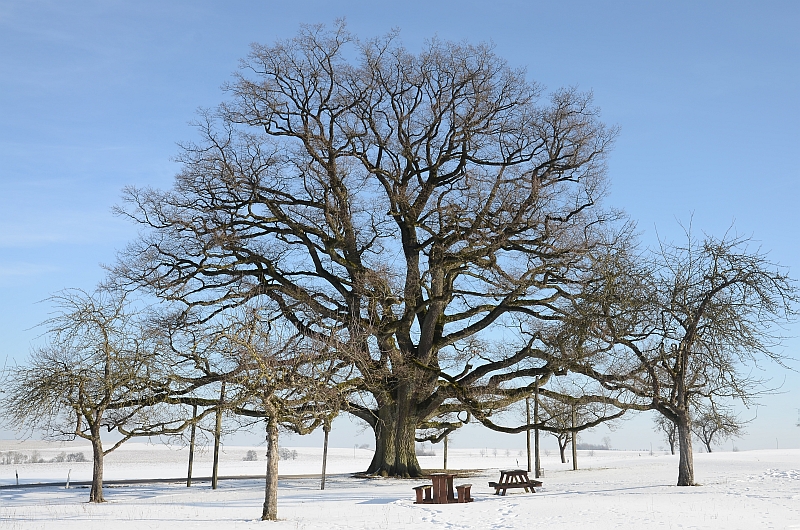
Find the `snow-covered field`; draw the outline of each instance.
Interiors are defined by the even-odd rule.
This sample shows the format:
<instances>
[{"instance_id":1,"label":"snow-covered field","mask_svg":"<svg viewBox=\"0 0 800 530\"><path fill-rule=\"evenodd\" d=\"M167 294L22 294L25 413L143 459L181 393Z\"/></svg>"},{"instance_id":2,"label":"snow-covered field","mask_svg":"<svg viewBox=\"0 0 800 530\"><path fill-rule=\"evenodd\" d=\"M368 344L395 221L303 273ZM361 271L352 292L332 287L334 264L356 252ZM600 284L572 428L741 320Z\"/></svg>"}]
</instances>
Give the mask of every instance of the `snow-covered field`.
<instances>
[{"instance_id":1,"label":"snow-covered field","mask_svg":"<svg viewBox=\"0 0 800 530\"><path fill-rule=\"evenodd\" d=\"M386 529L401 530L421 528L474 529L527 528L585 530L621 528L710 529L800 529L800 450L775 450L695 454L695 474L702 487L676 488L677 456L625 451L579 451L580 471L571 471L571 464L561 464L555 453L543 456L544 486L536 494L510 493L505 497L494 496L486 483L499 477L498 469L525 467L525 455L504 450L450 449L448 468L481 470L469 478L456 481L473 483L471 504L414 505L412 488L425 480L365 479L352 477L350 473L365 469L372 452L364 449L330 449L328 466L329 475L325 491L319 491L319 477L285 478L280 483L278 523L259 522L263 497L263 480L221 480L219 490L211 490L208 482L198 482L188 490L184 483L106 486L107 503L98 506L87 503L88 489L81 487L59 487L0 489L0 529L46 528L76 530L235 528L316 529ZM163 446L129 443L106 459L105 479L185 477L187 451ZM0 485L15 484L17 471L20 482L65 481L68 473L73 481L90 479L91 463L43 463L0 466ZM219 475L246 475L263 473L263 448L225 446ZM38 453L40 459L51 460L64 450L67 454L81 452L90 460L89 446L0 441L0 452ZM282 476L320 473L321 449L297 447L297 459L279 462ZM196 457L194 476L210 475L210 451ZM423 467L441 468L441 456L420 458ZM248 450L257 450L259 461L243 461Z\"/></svg>"}]
</instances>

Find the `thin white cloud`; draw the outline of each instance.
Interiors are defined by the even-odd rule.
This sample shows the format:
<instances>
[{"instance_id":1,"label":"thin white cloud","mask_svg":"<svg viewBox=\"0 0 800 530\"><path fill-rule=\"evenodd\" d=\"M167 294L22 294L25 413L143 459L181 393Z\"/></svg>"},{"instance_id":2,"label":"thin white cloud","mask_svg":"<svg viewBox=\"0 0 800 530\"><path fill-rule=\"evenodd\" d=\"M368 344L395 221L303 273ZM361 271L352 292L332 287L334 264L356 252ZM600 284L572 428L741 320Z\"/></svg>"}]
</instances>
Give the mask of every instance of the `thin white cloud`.
<instances>
[{"instance_id":1,"label":"thin white cloud","mask_svg":"<svg viewBox=\"0 0 800 530\"><path fill-rule=\"evenodd\" d=\"M20 262L5 264L0 263L0 280L3 280L20 277L28 277L52 273L58 271L60 268L53 266L34 263Z\"/></svg>"},{"instance_id":2,"label":"thin white cloud","mask_svg":"<svg viewBox=\"0 0 800 530\"><path fill-rule=\"evenodd\" d=\"M25 212L23 219L16 220L4 219L0 215L0 249L26 247L57 243L90 244L119 243L131 239L135 234L135 227L124 220L114 217L108 212L88 211L50 211L36 215L32 212Z\"/></svg>"}]
</instances>

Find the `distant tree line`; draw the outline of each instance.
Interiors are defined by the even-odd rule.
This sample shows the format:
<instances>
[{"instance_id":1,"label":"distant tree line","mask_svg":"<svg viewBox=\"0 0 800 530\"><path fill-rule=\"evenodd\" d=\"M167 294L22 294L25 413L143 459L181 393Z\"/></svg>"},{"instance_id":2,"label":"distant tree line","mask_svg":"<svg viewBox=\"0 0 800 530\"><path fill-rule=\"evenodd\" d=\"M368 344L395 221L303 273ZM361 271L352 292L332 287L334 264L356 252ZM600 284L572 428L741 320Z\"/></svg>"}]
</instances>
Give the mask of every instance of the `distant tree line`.
<instances>
[{"instance_id":1,"label":"distant tree line","mask_svg":"<svg viewBox=\"0 0 800 530\"><path fill-rule=\"evenodd\" d=\"M34 463L49 463L72 462L85 462L87 461L83 452L68 453L62 452L48 460L44 459L38 451L33 451L30 455L16 451L8 451L4 452L0 452L0 465L8 465Z\"/></svg>"}]
</instances>

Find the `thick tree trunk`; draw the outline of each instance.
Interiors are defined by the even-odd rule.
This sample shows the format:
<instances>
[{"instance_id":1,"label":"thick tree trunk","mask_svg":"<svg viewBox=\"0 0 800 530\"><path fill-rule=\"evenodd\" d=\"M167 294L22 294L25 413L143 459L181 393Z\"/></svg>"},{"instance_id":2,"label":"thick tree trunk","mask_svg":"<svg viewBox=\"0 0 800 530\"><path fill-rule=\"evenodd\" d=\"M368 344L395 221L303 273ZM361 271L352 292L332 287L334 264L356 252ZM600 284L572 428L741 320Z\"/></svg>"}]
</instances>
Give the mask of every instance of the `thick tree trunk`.
<instances>
[{"instance_id":1,"label":"thick tree trunk","mask_svg":"<svg viewBox=\"0 0 800 530\"><path fill-rule=\"evenodd\" d=\"M366 472L369 474L388 476L390 467L394 464L394 437L395 433L394 424L394 416L389 406L378 409L378 419L373 429L375 437L375 441L376 445L372 460Z\"/></svg>"},{"instance_id":2,"label":"thick tree trunk","mask_svg":"<svg viewBox=\"0 0 800 530\"><path fill-rule=\"evenodd\" d=\"M91 443L92 444L93 458L92 485L90 491L89 502L100 503L106 502L103 495L103 469L104 457L102 443L98 429L96 434L93 428Z\"/></svg>"},{"instance_id":3,"label":"thick tree trunk","mask_svg":"<svg viewBox=\"0 0 800 530\"><path fill-rule=\"evenodd\" d=\"M278 428L277 419L274 415L266 420L267 460L265 483L265 498L261 520L277 520L278 463L279 459L278 434Z\"/></svg>"},{"instance_id":4,"label":"thick tree trunk","mask_svg":"<svg viewBox=\"0 0 800 530\"><path fill-rule=\"evenodd\" d=\"M691 420L687 414L680 416L677 423L678 433L679 457L679 463L678 486L691 486L695 485L694 479L693 466Z\"/></svg>"},{"instance_id":5,"label":"thick tree trunk","mask_svg":"<svg viewBox=\"0 0 800 530\"><path fill-rule=\"evenodd\" d=\"M387 476L410 477L419 477L423 474L418 462L415 450L416 417L403 411L398 411L399 407L395 404L381 407L378 412L379 418L374 428L376 443L376 449L371 464L367 470L368 474Z\"/></svg>"},{"instance_id":6,"label":"thick tree trunk","mask_svg":"<svg viewBox=\"0 0 800 530\"><path fill-rule=\"evenodd\" d=\"M569 436L565 436L563 439L563 443L561 438L557 439L559 447L560 454L561 460L562 463L566 463L566 459L565 454L566 447L569 440Z\"/></svg>"}]
</instances>

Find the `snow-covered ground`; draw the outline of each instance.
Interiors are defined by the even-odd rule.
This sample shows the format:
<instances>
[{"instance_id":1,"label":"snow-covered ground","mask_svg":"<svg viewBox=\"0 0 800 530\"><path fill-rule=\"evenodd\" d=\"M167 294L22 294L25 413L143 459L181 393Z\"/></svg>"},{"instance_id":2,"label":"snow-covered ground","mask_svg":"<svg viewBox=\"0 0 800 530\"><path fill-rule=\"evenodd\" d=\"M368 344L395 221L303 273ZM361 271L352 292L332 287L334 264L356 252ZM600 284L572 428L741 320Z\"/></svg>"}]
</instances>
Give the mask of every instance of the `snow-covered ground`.
<instances>
[{"instance_id":1,"label":"snow-covered ground","mask_svg":"<svg viewBox=\"0 0 800 530\"><path fill-rule=\"evenodd\" d=\"M704 529L800 529L800 450L775 450L695 454L695 474L702 487L676 488L677 456L625 451L579 451L580 470L573 471L552 453L543 457L544 485L536 494L510 493L505 497L494 496L486 483L499 477L498 469L525 467L525 457L518 452L487 449L450 449L448 468L481 470L469 478L456 481L473 483L471 504L414 505L412 488L425 480L363 479L349 474L366 468L372 453L365 449L330 449L326 490L319 491L319 477L287 478L280 481L278 523L259 522L263 497L263 480L221 481L219 490L211 490L207 482L197 482L191 489L180 483L115 486L106 486L107 504L87 504L88 488L62 487L0 489L0 529L177 529L268 528L283 529L477 529L524 528L585 530L627 528ZM106 458L105 479L185 477L187 450L131 442ZM17 471L20 482L65 481L68 473L73 481L90 479L91 463L45 463L0 466L0 485L15 484ZM220 475L261 474L264 468L263 447L226 447L221 459ZM76 444L62 446L30 441L22 443L0 441L0 452L38 453L40 459L51 460L62 452L91 454L89 446ZM321 464L321 449L296 447L297 459L280 461L281 475L319 474ZM196 456L194 476L210 475L211 452ZM441 455L420 458L423 467L441 468ZM243 461L249 449L258 452L259 461Z\"/></svg>"}]
</instances>

